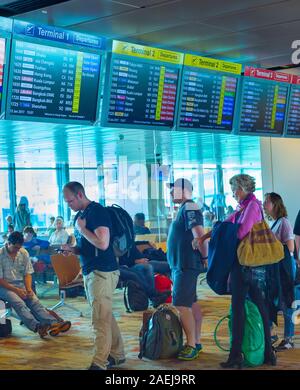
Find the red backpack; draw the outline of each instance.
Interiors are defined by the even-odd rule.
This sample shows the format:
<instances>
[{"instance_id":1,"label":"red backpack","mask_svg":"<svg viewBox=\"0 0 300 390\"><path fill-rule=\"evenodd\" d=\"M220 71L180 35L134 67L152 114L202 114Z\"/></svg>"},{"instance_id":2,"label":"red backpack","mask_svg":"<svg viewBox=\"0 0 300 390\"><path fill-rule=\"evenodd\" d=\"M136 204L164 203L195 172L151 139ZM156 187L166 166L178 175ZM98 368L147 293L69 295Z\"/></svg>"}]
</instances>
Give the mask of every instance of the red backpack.
<instances>
[{"instance_id":1,"label":"red backpack","mask_svg":"<svg viewBox=\"0 0 300 390\"><path fill-rule=\"evenodd\" d=\"M172 293L172 281L167 276L159 274L156 274L154 278L155 278L155 288L158 292L171 291ZM165 304L166 303L171 303L172 301L172 296L170 295L166 300Z\"/></svg>"}]
</instances>

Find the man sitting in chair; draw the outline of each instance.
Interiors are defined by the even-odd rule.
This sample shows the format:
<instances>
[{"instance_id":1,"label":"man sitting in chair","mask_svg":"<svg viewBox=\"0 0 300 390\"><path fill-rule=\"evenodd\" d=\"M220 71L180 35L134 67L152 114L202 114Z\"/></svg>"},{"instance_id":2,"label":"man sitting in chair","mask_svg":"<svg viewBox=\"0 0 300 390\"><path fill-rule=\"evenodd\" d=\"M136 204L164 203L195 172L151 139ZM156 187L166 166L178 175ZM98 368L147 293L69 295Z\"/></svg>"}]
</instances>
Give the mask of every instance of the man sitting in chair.
<instances>
[{"instance_id":1,"label":"man sitting in chair","mask_svg":"<svg viewBox=\"0 0 300 390\"><path fill-rule=\"evenodd\" d=\"M71 326L71 321L66 321L58 322L41 304L32 290L32 279L31 275L34 271L27 251L22 246L24 242L24 238L22 233L15 231L8 238L6 245L0 249L0 298L9 303L16 312L25 326L32 331L39 334L42 339L47 335L56 336L61 332L65 332L69 330Z\"/></svg>"}]
</instances>

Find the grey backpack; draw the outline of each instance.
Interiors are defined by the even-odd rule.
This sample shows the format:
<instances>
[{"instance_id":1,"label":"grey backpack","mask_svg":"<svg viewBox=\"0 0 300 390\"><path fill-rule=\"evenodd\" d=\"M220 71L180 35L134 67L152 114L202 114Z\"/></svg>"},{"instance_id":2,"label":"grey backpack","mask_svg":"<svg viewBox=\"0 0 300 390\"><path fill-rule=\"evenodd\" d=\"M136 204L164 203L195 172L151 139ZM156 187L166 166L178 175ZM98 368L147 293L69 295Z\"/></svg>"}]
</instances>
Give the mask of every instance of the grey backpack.
<instances>
[{"instance_id":1,"label":"grey backpack","mask_svg":"<svg viewBox=\"0 0 300 390\"><path fill-rule=\"evenodd\" d=\"M139 358L145 357L152 360L171 358L177 356L182 348L183 342L183 335L181 323L176 314L167 306L162 305L158 308L144 323L140 332L140 349Z\"/></svg>"}]
</instances>

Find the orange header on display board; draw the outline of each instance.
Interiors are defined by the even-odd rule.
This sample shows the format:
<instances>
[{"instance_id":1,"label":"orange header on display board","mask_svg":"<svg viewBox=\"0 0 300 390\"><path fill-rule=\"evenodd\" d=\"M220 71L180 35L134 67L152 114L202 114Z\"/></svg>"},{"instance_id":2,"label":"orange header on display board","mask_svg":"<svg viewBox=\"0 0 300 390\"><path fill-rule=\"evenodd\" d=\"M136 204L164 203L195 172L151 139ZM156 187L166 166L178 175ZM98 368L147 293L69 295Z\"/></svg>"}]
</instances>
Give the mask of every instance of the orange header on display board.
<instances>
[{"instance_id":1,"label":"orange header on display board","mask_svg":"<svg viewBox=\"0 0 300 390\"><path fill-rule=\"evenodd\" d=\"M290 83L292 82L292 77L293 75L281 72L277 72L270 70L260 68L256 68L249 66L245 66L244 76L259 78L261 78L276 81Z\"/></svg>"},{"instance_id":2,"label":"orange header on display board","mask_svg":"<svg viewBox=\"0 0 300 390\"><path fill-rule=\"evenodd\" d=\"M300 85L300 76L293 75L292 78L292 84Z\"/></svg>"}]
</instances>

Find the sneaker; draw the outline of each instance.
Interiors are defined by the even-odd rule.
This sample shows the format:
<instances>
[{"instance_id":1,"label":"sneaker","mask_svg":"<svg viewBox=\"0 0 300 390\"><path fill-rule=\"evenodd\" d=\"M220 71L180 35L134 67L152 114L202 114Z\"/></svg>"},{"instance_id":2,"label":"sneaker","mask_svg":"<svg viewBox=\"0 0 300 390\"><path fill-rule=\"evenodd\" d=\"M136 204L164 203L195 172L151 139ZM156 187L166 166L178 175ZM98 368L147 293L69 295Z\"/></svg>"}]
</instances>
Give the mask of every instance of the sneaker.
<instances>
[{"instance_id":1,"label":"sneaker","mask_svg":"<svg viewBox=\"0 0 300 390\"><path fill-rule=\"evenodd\" d=\"M195 344L196 349L198 352L198 356L202 351L203 349L202 344L198 343L200 344Z\"/></svg>"},{"instance_id":2,"label":"sneaker","mask_svg":"<svg viewBox=\"0 0 300 390\"><path fill-rule=\"evenodd\" d=\"M197 349L192 347L188 345L186 345L180 352L177 357L178 359L183 360L189 361L191 360L195 360L198 356L199 353Z\"/></svg>"},{"instance_id":3,"label":"sneaker","mask_svg":"<svg viewBox=\"0 0 300 390\"><path fill-rule=\"evenodd\" d=\"M48 334L48 330L49 332L50 326L48 325L43 325L39 324L37 327L36 331L39 335L42 338L46 337Z\"/></svg>"},{"instance_id":4,"label":"sneaker","mask_svg":"<svg viewBox=\"0 0 300 390\"><path fill-rule=\"evenodd\" d=\"M274 349L278 352L287 350L295 348L294 347L294 343L289 339L285 339L280 342L280 344Z\"/></svg>"},{"instance_id":5,"label":"sneaker","mask_svg":"<svg viewBox=\"0 0 300 390\"><path fill-rule=\"evenodd\" d=\"M58 335L59 333L63 333L68 331L69 330L71 326L71 322L69 321L62 321L64 322L60 322L51 324L49 331L50 336L54 337Z\"/></svg>"},{"instance_id":6,"label":"sneaker","mask_svg":"<svg viewBox=\"0 0 300 390\"><path fill-rule=\"evenodd\" d=\"M104 369L94 363L92 363L88 369L89 370L104 370Z\"/></svg>"},{"instance_id":7,"label":"sneaker","mask_svg":"<svg viewBox=\"0 0 300 390\"><path fill-rule=\"evenodd\" d=\"M126 359L125 358L121 359L116 359L114 358L110 355L109 354L107 361L108 359L108 364L107 368L111 368L113 367L118 366L125 363Z\"/></svg>"}]
</instances>

